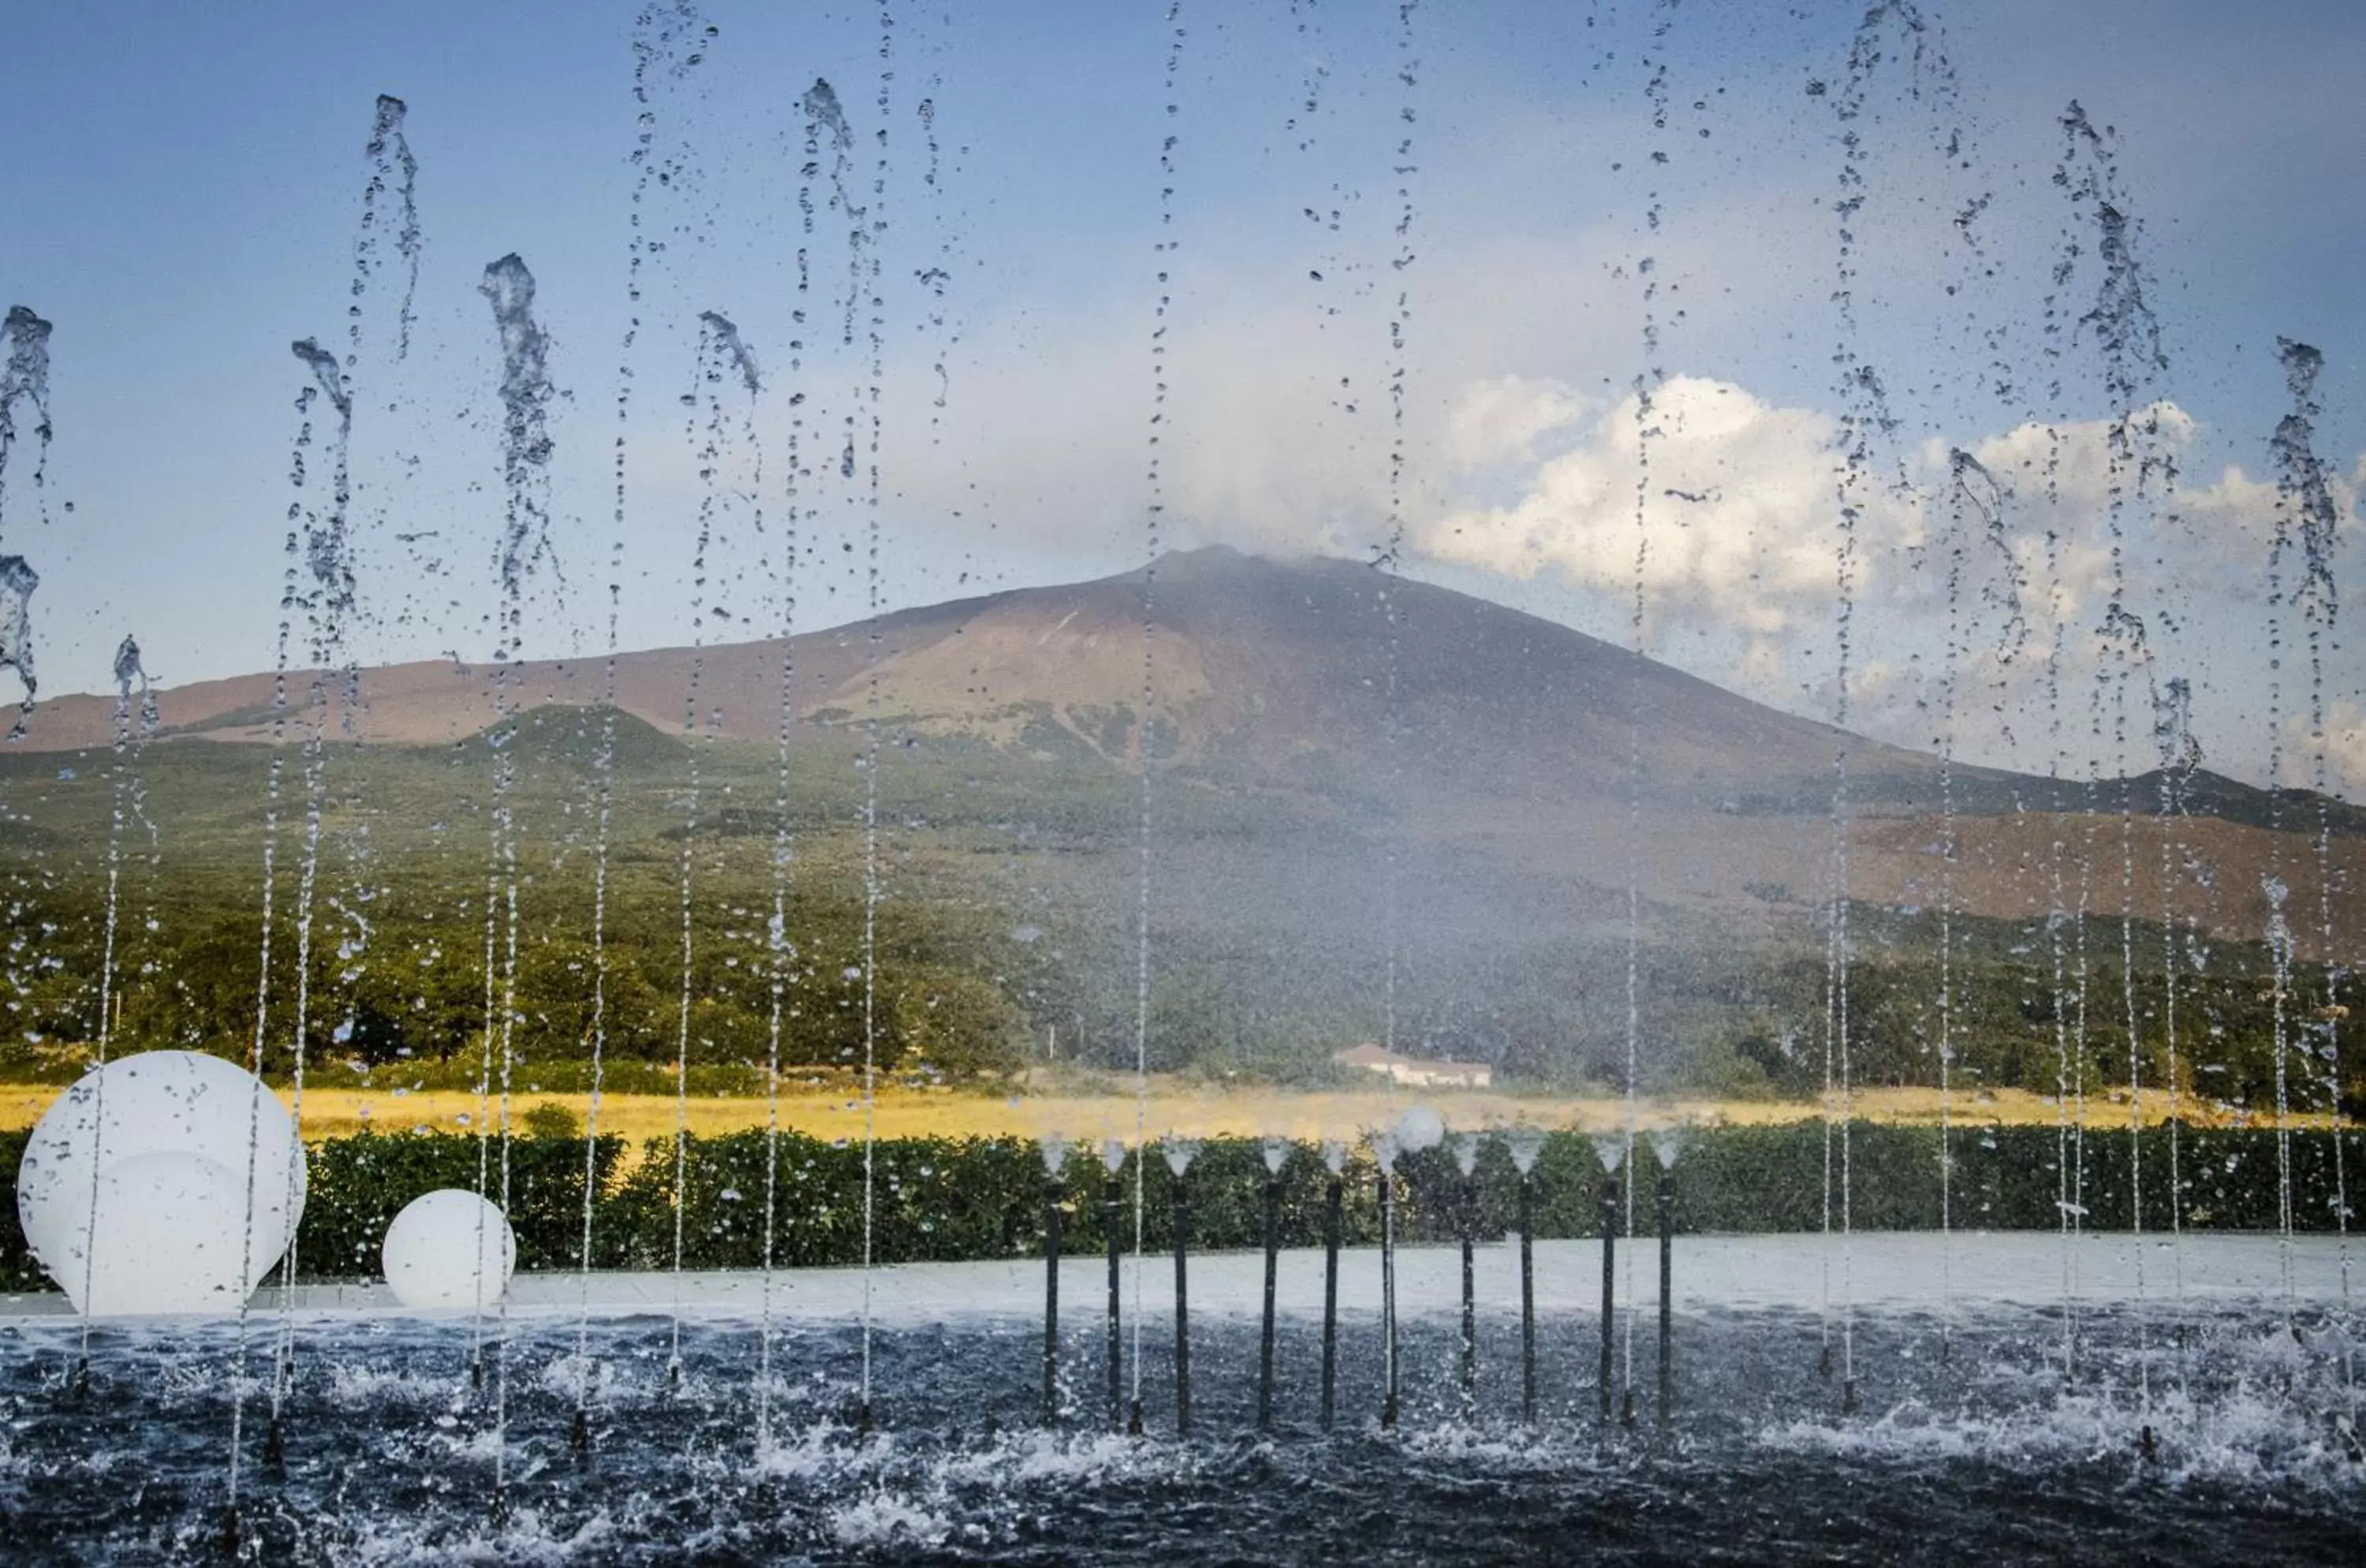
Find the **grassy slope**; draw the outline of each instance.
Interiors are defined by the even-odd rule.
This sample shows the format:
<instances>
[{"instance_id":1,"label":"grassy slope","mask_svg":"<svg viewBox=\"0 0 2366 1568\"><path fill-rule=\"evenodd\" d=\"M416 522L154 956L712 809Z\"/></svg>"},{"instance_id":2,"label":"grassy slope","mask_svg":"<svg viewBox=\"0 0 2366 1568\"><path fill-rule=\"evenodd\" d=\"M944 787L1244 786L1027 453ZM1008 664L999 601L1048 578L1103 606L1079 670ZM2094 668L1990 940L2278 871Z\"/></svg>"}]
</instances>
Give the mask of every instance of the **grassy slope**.
<instances>
[{"instance_id":1,"label":"grassy slope","mask_svg":"<svg viewBox=\"0 0 2366 1568\"><path fill-rule=\"evenodd\" d=\"M1624 1077L1626 897L1534 843L1486 846L1467 831L1403 834L1355 780L1251 784L1204 764L1165 775L1155 797L1153 1066L1322 1084L1329 1050L1383 1032L1389 851L1400 852L1399 1040L1415 1049L1498 1062L1509 1080L1572 1088ZM53 1043L94 1036L111 814L123 802L118 972L128 1044L171 1043L205 1009L182 992L194 941L212 940L221 1024L206 1042L232 1049L250 1024L266 821L277 811L275 922L291 934L308 791L299 750L281 750L276 808L265 749L185 740L155 745L119 779L107 752L0 758L0 872L15 880L16 1009L27 1026L0 1054L0 1071L20 1077L72 1069ZM879 776L883 851L882 986L917 974L916 1032L961 976L1011 1004L985 1023L1023 1052L1057 1028L1065 1055L1115 1065L1132 1060L1137 783L1087 748L1004 747L888 729ZM475 1070L492 768L481 738L453 747L332 747L323 777L314 1018L332 1021L374 984L407 1001L438 986L446 1032L412 1039L415 1082L459 1085ZM1792 886L1694 895L1672 880L1646 898L1639 976L1647 1077L1662 1086L1750 1096L1812 1090L1820 1077L1821 924ZM513 745L524 962L534 975L515 1043L530 1065L581 1055L598 808L591 763L603 735L596 712L542 709ZM762 1058L776 758L762 745L713 740L696 745L701 787L692 863L701 1015L693 1058L722 1066ZM612 1047L629 1058L671 1060L690 744L620 716L610 830L609 956L628 970L611 1000ZM790 1059L844 1063L858 988L847 985L862 909L860 730L806 727L791 766L792 937L803 952L787 1028ZM1958 918L1952 1014L1960 1072L1974 1087L2051 1089L2059 1060L2052 938L2041 920ZM1857 1077L1874 1085L1930 1081L1939 1021L1935 916L1866 906L1856 918ZM2260 951L2224 942L2186 996L2186 1084L2198 1093L2257 1102L2269 1079ZM2109 1082L2119 998L2117 921L2087 924L2093 1085ZM2158 927L2139 923L2131 933L2154 1081L2165 1073ZM2191 1060L2197 1035L2236 1069L2204 1079ZM355 959L334 956L366 920L370 933Z\"/></svg>"}]
</instances>

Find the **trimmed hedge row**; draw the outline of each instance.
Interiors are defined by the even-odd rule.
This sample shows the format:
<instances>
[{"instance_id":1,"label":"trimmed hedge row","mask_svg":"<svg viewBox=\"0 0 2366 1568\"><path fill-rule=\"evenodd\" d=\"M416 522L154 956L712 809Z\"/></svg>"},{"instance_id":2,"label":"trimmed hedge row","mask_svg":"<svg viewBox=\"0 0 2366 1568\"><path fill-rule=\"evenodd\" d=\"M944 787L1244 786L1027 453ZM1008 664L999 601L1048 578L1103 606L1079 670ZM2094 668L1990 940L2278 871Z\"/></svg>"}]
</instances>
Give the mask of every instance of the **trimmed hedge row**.
<instances>
[{"instance_id":1,"label":"trimmed hedge row","mask_svg":"<svg viewBox=\"0 0 2366 1568\"><path fill-rule=\"evenodd\" d=\"M873 1154L874 1255L884 1263L1040 1255L1045 1178L1035 1144L1015 1139L914 1139L880 1142ZM315 1145L298 1258L299 1278L374 1276L385 1226L410 1199L440 1187L477 1188L480 1145L470 1134L360 1134ZM1812 1231L1822 1225L1827 1136L1820 1122L1779 1126L1716 1128L1694 1134L1673 1172L1677 1224L1685 1232ZM2280 1157L2290 1158L2295 1227L2327 1232L2338 1226L2333 1135L2244 1129L2180 1127L2173 1133L2182 1224L2193 1230L2274 1230L2280 1225ZM2054 1229L2061 1224L2061 1141L2053 1127L1972 1127L1954 1134L1953 1223L1968 1229ZM862 1258L863 1148L783 1133L778 1146L773 1258L781 1268L851 1264ZM763 1259L766 1136L754 1131L686 1140L681 1235L685 1267L752 1268ZM675 1161L670 1140L651 1140L627 1170L622 1139L602 1138L594 1149L593 1266L656 1269L673 1261ZM1846 1151L1855 1229L1934 1230L1941 1221L1937 1129L1858 1123L1849 1126ZM580 1138L519 1137L509 1145L510 1210L523 1269L573 1269L580 1263L585 1150ZM2146 1229L2169 1228L2171 1128L2088 1134L2073 1167L2088 1226L2127 1229L2132 1169L2141 1170ZM1188 1195L1193 1245L1211 1249L1261 1246L1266 1168L1256 1141L1210 1140L1190 1168ZM1535 1171L1535 1215L1540 1237L1598 1235L1603 1173L1585 1136L1548 1136ZM1414 1242L1456 1235L1466 1190L1447 1149L1402 1157L1399 1235ZM1327 1173L1313 1145L1293 1145L1280 1172L1284 1244L1320 1244ZM1105 1172L1081 1153L1069 1164L1062 1192L1064 1249L1080 1254L1106 1246ZM1505 1148L1486 1143L1470 1189L1480 1235L1499 1237L1515 1223L1518 1179ZM1368 1150L1356 1150L1346 1168L1343 1230L1351 1246L1378 1240L1377 1171ZM0 1292L49 1289L9 1204L0 1205ZM1155 1149L1144 1172L1143 1221L1149 1247L1171 1247L1173 1178ZM2343 1132L2343 1176L2366 1182L2366 1132ZM1131 1242L1135 1156L1118 1176L1117 1226ZM0 1134L0 1179L11 1189L28 1134ZM486 1185L499 1190L499 1145L494 1145ZM1659 1175L1646 1147L1638 1150L1646 1181ZM1836 1137L1830 1150L1836 1179L1842 1154Z\"/></svg>"}]
</instances>

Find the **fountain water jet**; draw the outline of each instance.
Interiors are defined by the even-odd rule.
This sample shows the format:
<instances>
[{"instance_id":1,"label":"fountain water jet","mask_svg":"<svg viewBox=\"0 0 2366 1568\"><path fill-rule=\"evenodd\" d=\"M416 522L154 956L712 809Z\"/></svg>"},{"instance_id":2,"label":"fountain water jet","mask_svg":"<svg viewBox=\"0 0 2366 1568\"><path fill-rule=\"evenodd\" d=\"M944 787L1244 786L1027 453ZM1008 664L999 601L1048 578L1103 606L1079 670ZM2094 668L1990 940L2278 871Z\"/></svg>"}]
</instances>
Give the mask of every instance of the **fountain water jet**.
<instances>
[{"instance_id":1,"label":"fountain water jet","mask_svg":"<svg viewBox=\"0 0 2366 1568\"><path fill-rule=\"evenodd\" d=\"M1102 1205L1107 1253L1107 1309L1106 1363L1110 1419L1112 1428L1122 1427L1138 1436L1142 1429L1142 1414L1137 1392L1129 1417L1123 1382L1124 1361L1121 1319L1121 1270L1123 1256L1121 1220L1124 1199L1120 1175L1129 1154L1124 1144L1114 1137L1102 1144L1101 1157L1105 1171Z\"/></svg>"},{"instance_id":2,"label":"fountain water jet","mask_svg":"<svg viewBox=\"0 0 2366 1568\"><path fill-rule=\"evenodd\" d=\"M119 644L112 665L118 689L112 746L104 939L94 1067L104 1072L116 1027L118 937L123 842L127 818L136 813L145 821L144 790L136 770L157 728L157 708L135 639L128 636ZM70 1391L77 1395L87 1391L91 1316L84 1312ZM99 1160L92 1159L91 1230L84 1237L85 1259L84 1301L90 1297L90 1263L95 1260L98 1195ZM94 1113L104 1125L103 1078ZM137 729L133 721L135 684L139 690Z\"/></svg>"},{"instance_id":3,"label":"fountain water jet","mask_svg":"<svg viewBox=\"0 0 2366 1568\"><path fill-rule=\"evenodd\" d=\"M1065 1196L1063 1171L1069 1151L1065 1140L1053 1134L1042 1139L1039 1145L1045 1174L1042 1211L1045 1269L1045 1294L1042 1360L1042 1422L1047 1427L1057 1425L1058 1414L1060 1214Z\"/></svg>"},{"instance_id":4,"label":"fountain water jet","mask_svg":"<svg viewBox=\"0 0 2366 1568\"><path fill-rule=\"evenodd\" d=\"M1399 1418L1399 1354L1396 1302L1396 1250L1395 1247L1396 1162L1402 1151L1395 1130L1382 1130L1371 1139L1376 1167L1381 1247L1381 1314L1383 1388L1380 1425L1383 1430L1393 1430Z\"/></svg>"},{"instance_id":5,"label":"fountain water jet","mask_svg":"<svg viewBox=\"0 0 2366 1568\"><path fill-rule=\"evenodd\" d=\"M1261 1153L1268 1176L1263 1187L1264 1265L1260 1341L1257 1425L1260 1431L1271 1428L1274 1383L1278 1269L1280 1246L1281 1173L1289 1155L1289 1145L1279 1137L1265 1138Z\"/></svg>"},{"instance_id":6,"label":"fountain water jet","mask_svg":"<svg viewBox=\"0 0 2366 1568\"><path fill-rule=\"evenodd\" d=\"M1188 1300L1188 1261L1190 1210L1188 1173L1200 1147L1197 1141L1170 1135L1164 1143L1163 1154L1171 1176L1171 1221L1175 1262L1175 1321L1176 1425L1177 1436L1189 1436L1191 1423L1190 1347Z\"/></svg>"},{"instance_id":7,"label":"fountain water jet","mask_svg":"<svg viewBox=\"0 0 2366 1568\"><path fill-rule=\"evenodd\" d=\"M1344 1171L1348 1151L1345 1142L1335 1140L1324 1143L1322 1157L1328 1173L1324 1199L1324 1275L1319 1416L1319 1425L1326 1433L1332 1429L1335 1416L1335 1404L1339 1259L1343 1235Z\"/></svg>"},{"instance_id":8,"label":"fountain water jet","mask_svg":"<svg viewBox=\"0 0 2366 1568\"><path fill-rule=\"evenodd\" d=\"M488 885L486 1054L490 1056L499 1029L501 1158L498 1208L505 1216L512 1208L512 1098L519 941L519 843L513 797L517 726L510 693L523 639L525 581L548 554L550 438L546 427L546 408L557 394L546 366L550 340L533 316L535 281L520 256L513 252L488 265L479 288L490 306L502 353L502 471L505 499L496 578L501 596L497 625L491 873ZM505 1294L500 1299L493 1402L494 1508L506 1510L509 1315ZM496 978L492 943L496 888L505 929L499 969L498 1014L494 1010ZM483 1195L483 1151L487 1130L479 1120L479 1196Z\"/></svg>"},{"instance_id":9,"label":"fountain water jet","mask_svg":"<svg viewBox=\"0 0 2366 1568\"><path fill-rule=\"evenodd\" d=\"M1616 1241L1621 1217L1621 1197L1618 1173L1628 1151L1628 1143L1622 1134L1596 1133L1592 1139L1605 1179L1601 1190L1599 1212L1602 1242L1601 1296L1601 1335L1598 1396L1599 1417L1606 1425L1612 1419L1616 1406Z\"/></svg>"},{"instance_id":10,"label":"fountain water jet","mask_svg":"<svg viewBox=\"0 0 2366 1568\"><path fill-rule=\"evenodd\" d=\"M1477 1133L1463 1133L1452 1139L1453 1157L1460 1178L1456 1204L1460 1256L1460 1316L1459 1395L1462 1419L1467 1423L1476 1416L1477 1343L1474 1249L1477 1236L1479 1199L1475 1178L1481 1141Z\"/></svg>"},{"instance_id":11,"label":"fountain water jet","mask_svg":"<svg viewBox=\"0 0 2366 1568\"><path fill-rule=\"evenodd\" d=\"M2316 1015L2322 1035L2335 1184L2333 1201L2340 1249L2344 1382L2351 1387L2352 1420L2356 1416L2351 1315L2349 1213L2339 1027L2348 1011L2340 998L2333 905L2332 792L2328 756L2326 663L2328 652L2338 651L2338 593L2335 568L2341 516L2327 464L2315 451L2315 422L2323 412L2315 387L2324 367L2324 355L2307 344L2279 338L2278 350L2293 407L2278 424L2272 443L2279 468L2278 521L2272 548L2278 558L2298 545L2301 580L2286 598L2304 620L2309 665L2308 728L2316 821L2314 847L2317 893L2317 930L2325 962L2324 990Z\"/></svg>"},{"instance_id":12,"label":"fountain water jet","mask_svg":"<svg viewBox=\"0 0 2366 1568\"><path fill-rule=\"evenodd\" d=\"M1522 1404L1524 1423L1536 1424L1538 1393L1534 1249L1535 1214L1535 1168L1545 1139L1542 1131L1522 1124L1504 1134L1504 1141L1518 1177L1516 1221L1519 1237L1522 1351Z\"/></svg>"},{"instance_id":13,"label":"fountain water jet","mask_svg":"<svg viewBox=\"0 0 2366 1568\"><path fill-rule=\"evenodd\" d=\"M1672 1421L1673 1406L1673 1245L1675 1208L1674 1169L1685 1140L1684 1131L1679 1127L1663 1127L1652 1134L1652 1146L1661 1168L1657 1190L1657 1213L1659 1235L1658 1418L1661 1430L1664 1433Z\"/></svg>"}]
</instances>

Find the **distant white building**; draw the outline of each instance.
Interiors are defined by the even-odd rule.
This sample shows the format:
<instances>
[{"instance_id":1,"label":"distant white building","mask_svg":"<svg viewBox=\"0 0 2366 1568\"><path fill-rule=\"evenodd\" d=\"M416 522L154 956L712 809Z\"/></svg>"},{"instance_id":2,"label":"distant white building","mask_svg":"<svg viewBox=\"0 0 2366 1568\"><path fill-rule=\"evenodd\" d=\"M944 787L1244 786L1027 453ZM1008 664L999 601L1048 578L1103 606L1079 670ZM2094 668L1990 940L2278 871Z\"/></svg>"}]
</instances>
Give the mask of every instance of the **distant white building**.
<instances>
[{"instance_id":1,"label":"distant white building","mask_svg":"<svg viewBox=\"0 0 2366 1568\"><path fill-rule=\"evenodd\" d=\"M1335 1064L1359 1067L1404 1085L1479 1089L1492 1087L1492 1068L1489 1065L1415 1058L1394 1053L1377 1043L1367 1043L1334 1053L1332 1059Z\"/></svg>"}]
</instances>

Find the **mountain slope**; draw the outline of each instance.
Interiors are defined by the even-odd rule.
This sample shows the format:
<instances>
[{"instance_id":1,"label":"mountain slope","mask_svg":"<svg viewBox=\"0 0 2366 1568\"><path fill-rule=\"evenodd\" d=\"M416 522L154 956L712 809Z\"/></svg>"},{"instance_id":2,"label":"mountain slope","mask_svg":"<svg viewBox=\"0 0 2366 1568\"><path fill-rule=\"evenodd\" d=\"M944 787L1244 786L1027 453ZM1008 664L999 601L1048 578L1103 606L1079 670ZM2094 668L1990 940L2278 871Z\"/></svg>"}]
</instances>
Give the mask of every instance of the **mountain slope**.
<instances>
[{"instance_id":1,"label":"mountain slope","mask_svg":"<svg viewBox=\"0 0 2366 1568\"><path fill-rule=\"evenodd\" d=\"M1219 547L1165 558L1155 573L1151 626L1157 709L1144 725L1142 574L1009 592L897 613L880 621L875 670L862 624L798 636L789 646L798 717L823 730L876 716L900 730L1029 747L1080 748L1133 766L1144 743L1179 761L1287 775L1293 759L1316 751L1372 762L1387 752L1387 684L1394 666L1403 767L1436 782L1527 790L1626 783L1630 712L1643 713L1646 780L1715 786L1827 773L1841 735L1828 727L1779 713L1551 622L1337 559L1273 563ZM700 714L724 737L770 742L778 731L782 642L773 640L621 653L615 662L616 705L664 730L683 728L693 660L698 665ZM456 740L493 722L493 671L437 660L368 670L349 734L367 743L422 744ZM274 678L261 673L159 691L159 717L167 737L251 742L272 738ZM42 703L21 746L29 750L84 750L107 744L114 723L109 698L74 694ZM512 706L599 702L605 677L601 660L524 663L509 676ZM1926 776L1929 759L1855 740L1869 773ZM287 682L299 718L313 677L298 671ZM346 722L332 677L331 699L342 732Z\"/></svg>"},{"instance_id":2,"label":"mountain slope","mask_svg":"<svg viewBox=\"0 0 2366 1568\"><path fill-rule=\"evenodd\" d=\"M1008 592L901 612L864 625L804 634L787 645L796 745L826 751L862 747L873 717L890 745L1099 770L1115 784L1152 754L1170 785L1200 798L1310 802L1348 839L1336 852L1292 866L1298 883L1325 882L1349 912L1391 898L1374 867L1395 856L1409 912L1477 927L1551 918L1606 932L1622 927L1629 880L1654 905L1707 915L1739 939L1797 929L1831 897L1832 763L1846 746L1853 816L1850 895L1911 909L1948 898L1966 912L2024 919L2079 904L2117 911L2124 880L2134 912L2156 919L2167 909L2252 938L2268 919L2261 876L2278 866L2303 908L2313 908L2318 860L2288 835L2270 834L2259 793L2203 774L2190 808L2203 820L2157 822L2158 780L2133 781L2124 835L2116 783L2094 793L2104 817L2075 816L2080 788L1989 770L1958 769L1955 860L1944 857L1938 761L1772 709L1554 623L1340 559L1271 562L1216 547L1162 558L1151 583L1148 648L1156 702L1145 712L1143 574ZM694 668L698 723L717 737L770 746L779 734L783 644L773 640L619 654L613 673L615 705L667 737L684 734ZM431 660L366 671L361 711L334 715L340 732L377 746L452 745L496 719L493 671ZM174 743L269 741L274 680L261 674L161 691L159 716ZM510 709L601 703L609 671L599 661L527 663L508 673L501 701ZM106 745L114 723L108 699L73 695L41 705L23 748L67 751ZM2340 923L2366 878L2358 811L2327 804ZM1205 901L1296 908L1254 856L1202 890ZM1174 846L1181 878L1222 857L1213 847ZM2314 832L2317 803L2288 796L2290 828ZM287 686L300 710L312 679L299 671Z\"/></svg>"}]
</instances>

